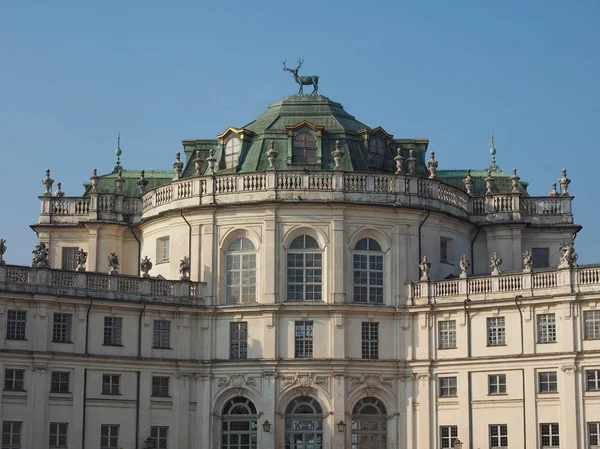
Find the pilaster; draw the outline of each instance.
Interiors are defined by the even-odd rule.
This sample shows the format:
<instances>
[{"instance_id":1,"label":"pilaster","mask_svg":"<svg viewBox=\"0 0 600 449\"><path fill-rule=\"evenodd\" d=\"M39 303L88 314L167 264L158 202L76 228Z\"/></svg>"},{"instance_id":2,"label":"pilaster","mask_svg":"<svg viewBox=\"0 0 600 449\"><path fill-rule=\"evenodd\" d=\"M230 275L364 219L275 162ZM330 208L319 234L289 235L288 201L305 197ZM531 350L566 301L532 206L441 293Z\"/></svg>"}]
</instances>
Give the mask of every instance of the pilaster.
<instances>
[{"instance_id":1,"label":"pilaster","mask_svg":"<svg viewBox=\"0 0 600 449\"><path fill-rule=\"evenodd\" d=\"M345 282L345 276L346 272L345 268L346 240L346 234L344 231L344 208L332 208L331 233L331 246L334 251L330 251L331 257L330 261L334 270L330 270L333 276L331 284L332 288L332 295L331 302L338 304L342 304L346 301Z\"/></svg>"},{"instance_id":2,"label":"pilaster","mask_svg":"<svg viewBox=\"0 0 600 449\"><path fill-rule=\"evenodd\" d=\"M582 394L577 387L576 378L577 366L573 365L562 365L559 374L560 383L559 383L561 419L559 427L560 431L560 442L562 447L571 448L579 448L578 443L577 407L577 393Z\"/></svg>"},{"instance_id":3,"label":"pilaster","mask_svg":"<svg viewBox=\"0 0 600 449\"><path fill-rule=\"evenodd\" d=\"M279 266L278 260L277 241L277 226L276 207L265 208L263 239L263 244L266 250L262 252L264 259L260 261L263 268L261 271L262 275L262 281L264 288L263 302L266 304L273 304L277 302L277 294L278 276L279 270L272 269Z\"/></svg>"}]
</instances>

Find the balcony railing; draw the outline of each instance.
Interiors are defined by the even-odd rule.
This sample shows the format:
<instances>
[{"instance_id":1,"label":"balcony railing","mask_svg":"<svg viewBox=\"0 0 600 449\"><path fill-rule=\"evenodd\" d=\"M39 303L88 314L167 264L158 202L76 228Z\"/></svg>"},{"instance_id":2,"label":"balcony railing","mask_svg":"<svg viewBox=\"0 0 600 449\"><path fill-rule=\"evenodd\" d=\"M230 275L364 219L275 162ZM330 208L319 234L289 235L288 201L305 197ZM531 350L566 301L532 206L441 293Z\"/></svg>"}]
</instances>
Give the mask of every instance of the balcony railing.
<instances>
[{"instance_id":1,"label":"balcony railing","mask_svg":"<svg viewBox=\"0 0 600 449\"><path fill-rule=\"evenodd\" d=\"M205 205L280 200L286 201L341 202L394 205L398 207L421 207L436 210L476 222L521 221L549 224L572 224L571 196L547 197L522 197L518 194L501 194L471 197L461 190L438 181L414 176L389 174L371 174L335 171L302 172L282 171L268 171L258 173L205 176L175 180L168 184L146 192L140 197L126 197L114 194L91 194L86 197L40 197L42 204L40 223L73 223L90 220L114 221L135 224L143 218L151 217L167 210Z\"/></svg>"},{"instance_id":2,"label":"balcony railing","mask_svg":"<svg viewBox=\"0 0 600 449\"><path fill-rule=\"evenodd\" d=\"M550 294L566 294L593 291L597 291L600 285L600 266L581 266L576 268L569 268L534 272L512 273L507 274L461 278L433 281L422 281L408 283L408 296L413 305L418 305L461 302L467 299L474 301L520 296L524 298L540 296L546 296Z\"/></svg>"},{"instance_id":3,"label":"balcony railing","mask_svg":"<svg viewBox=\"0 0 600 449\"><path fill-rule=\"evenodd\" d=\"M98 273L35 268L8 265L0 266L0 290L17 291L25 291L33 293L55 293L64 296L85 296L92 295L99 298L129 300L139 301L142 297L149 301L194 305L203 305L205 301L204 283L168 280L122 275L110 275Z\"/></svg>"}]
</instances>

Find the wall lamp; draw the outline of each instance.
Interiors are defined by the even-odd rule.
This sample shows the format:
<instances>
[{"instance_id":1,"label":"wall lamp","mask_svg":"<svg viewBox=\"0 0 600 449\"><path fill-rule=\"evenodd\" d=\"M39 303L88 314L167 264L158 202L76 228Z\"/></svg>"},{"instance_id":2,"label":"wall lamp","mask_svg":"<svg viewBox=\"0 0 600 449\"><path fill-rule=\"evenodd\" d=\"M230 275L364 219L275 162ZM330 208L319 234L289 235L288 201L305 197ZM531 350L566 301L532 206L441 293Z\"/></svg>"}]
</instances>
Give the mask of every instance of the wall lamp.
<instances>
[{"instance_id":1,"label":"wall lamp","mask_svg":"<svg viewBox=\"0 0 600 449\"><path fill-rule=\"evenodd\" d=\"M267 420L265 420L262 425L263 429L264 432L269 433L271 429L271 423Z\"/></svg>"},{"instance_id":2,"label":"wall lamp","mask_svg":"<svg viewBox=\"0 0 600 449\"><path fill-rule=\"evenodd\" d=\"M337 424L338 432L345 432L346 427L346 423L342 420L340 420Z\"/></svg>"}]
</instances>

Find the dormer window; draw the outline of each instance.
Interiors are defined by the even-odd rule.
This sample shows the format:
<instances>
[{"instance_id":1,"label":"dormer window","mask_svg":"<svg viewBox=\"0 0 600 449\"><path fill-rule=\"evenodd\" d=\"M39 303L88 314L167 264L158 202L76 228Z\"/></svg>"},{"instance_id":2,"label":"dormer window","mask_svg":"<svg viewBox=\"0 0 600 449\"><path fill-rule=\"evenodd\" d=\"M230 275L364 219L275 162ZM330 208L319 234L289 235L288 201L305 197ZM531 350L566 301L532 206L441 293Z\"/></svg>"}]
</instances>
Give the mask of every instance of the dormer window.
<instances>
[{"instance_id":1,"label":"dormer window","mask_svg":"<svg viewBox=\"0 0 600 449\"><path fill-rule=\"evenodd\" d=\"M240 139L236 137L232 137L226 142L225 146L224 155L225 168L235 168L237 165L237 161L239 156L241 144Z\"/></svg>"},{"instance_id":2,"label":"dormer window","mask_svg":"<svg viewBox=\"0 0 600 449\"><path fill-rule=\"evenodd\" d=\"M386 165L387 145L383 139L377 137L373 137L369 139L369 147L368 151L369 155L370 163L371 167L382 168Z\"/></svg>"},{"instance_id":3,"label":"dormer window","mask_svg":"<svg viewBox=\"0 0 600 449\"><path fill-rule=\"evenodd\" d=\"M308 131L302 131L294 136L293 141L293 148L292 157L293 163L312 164L316 164L318 152L317 141L316 137Z\"/></svg>"}]
</instances>

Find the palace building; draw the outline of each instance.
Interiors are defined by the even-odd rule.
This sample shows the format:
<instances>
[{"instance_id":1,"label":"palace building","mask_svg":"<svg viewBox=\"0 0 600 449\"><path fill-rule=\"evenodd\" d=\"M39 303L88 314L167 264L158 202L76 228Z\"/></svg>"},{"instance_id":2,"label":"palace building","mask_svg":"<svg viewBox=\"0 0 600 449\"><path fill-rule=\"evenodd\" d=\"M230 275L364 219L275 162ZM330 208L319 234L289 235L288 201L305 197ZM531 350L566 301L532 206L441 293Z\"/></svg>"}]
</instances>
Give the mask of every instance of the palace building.
<instances>
[{"instance_id":1,"label":"palace building","mask_svg":"<svg viewBox=\"0 0 600 449\"><path fill-rule=\"evenodd\" d=\"M143 449L396 449L599 448L600 444L600 266L578 266L573 240L581 227L574 223L566 170L546 197L533 197L515 170L502 171L497 163L492 139L491 165L480 170L441 170L427 139L395 137L383 128L366 126L332 100L320 95L292 95L270 105L264 113L242 128L230 127L211 139L186 140L171 169L154 171L123 168L120 147L113 172L92 175L78 196L67 196L48 170L40 188L41 214L33 227L39 238L31 267L10 265L10 242L0 241L0 371L5 379L1 399L2 449Z\"/></svg>"}]
</instances>

